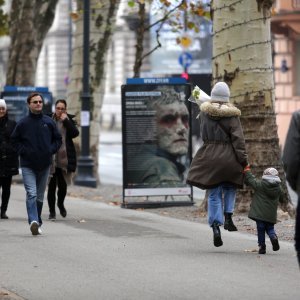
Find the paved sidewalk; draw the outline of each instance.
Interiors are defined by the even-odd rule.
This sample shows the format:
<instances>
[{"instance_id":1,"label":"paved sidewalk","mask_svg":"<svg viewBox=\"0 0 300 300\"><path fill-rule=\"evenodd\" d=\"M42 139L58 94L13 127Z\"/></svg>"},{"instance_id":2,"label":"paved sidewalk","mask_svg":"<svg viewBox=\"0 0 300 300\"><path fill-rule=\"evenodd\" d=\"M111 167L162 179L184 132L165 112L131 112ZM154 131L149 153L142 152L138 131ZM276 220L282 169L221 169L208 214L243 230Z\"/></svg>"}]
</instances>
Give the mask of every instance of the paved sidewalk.
<instances>
[{"instance_id":1,"label":"paved sidewalk","mask_svg":"<svg viewBox=\"0 0 300 300\"><path fill-rule=\"evenodd\" d=\"M106 185L99 185L97 189L92 188L82 187L73 185L68 187L68 196L102 202L112 206L121 206L122 202L122 186L116 185ZM207 216L205 212L200 211L199 207L204 199L200 197L195 200L195 206L171 207L150 208L144 209L140 208L139 210L143 210L166 217L170 217L197 223L207 224ZM290 217L288 214L278 210L278 221L275 227L280 240L288 241L294 244L294 233L295 219ZM237 226L239 231L256 235L256 225L254 221L248 218L247 214L240 214L234 213L233 219ZM255 244L253 246L255 249Z\"/></svg>"},{"instance_id":2,"label":"paved sidewalk","mask_svg":"<svg viewBox=\"0 0 300 300\"><path fill-rule=\"evenodd\" d=\"M6 243L2 243L0 261L0 287L12 292L3 296L11 300L20 295L27 300L78 299L141 299L145 300L160 299L213 299L252 300L258 298L279 300L286 299L299 299L300 292L297 288L299 271L293 245L289 242L280 241L280 251L274 253L268 240L267 255L259 255L251 250L256 246L256 239L253 235L240 232L229 233L222 230L223 246L218 248L213 246L211 229L205 224L172 218L168 215L169 209L155 210L154 214L145 209L136 211L117 207L118 203L120 187L102 186L97 189L76 188L71 187L66 202L68 217L63 219L59 214L55 223L48 220L47 203L43 211L44 233L40 236L32 237L26 221L25 192L21 185L13 185L12 196L8 212L10 220L0 220L0 238Z\"/></svg>"}]
</instances>

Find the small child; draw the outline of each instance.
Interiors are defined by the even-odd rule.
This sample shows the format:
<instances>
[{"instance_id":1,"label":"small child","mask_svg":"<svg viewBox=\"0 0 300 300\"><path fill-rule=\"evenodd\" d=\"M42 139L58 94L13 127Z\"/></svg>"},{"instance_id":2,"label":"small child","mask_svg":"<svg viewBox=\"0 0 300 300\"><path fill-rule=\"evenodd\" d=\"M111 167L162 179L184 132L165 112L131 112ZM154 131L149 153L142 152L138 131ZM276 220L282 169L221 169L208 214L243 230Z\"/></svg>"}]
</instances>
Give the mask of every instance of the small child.
<instances>
[{"instance_id":1,"label":"small child","mask_svg":"<svg viewBox=\"0 0 300 300\"><path fill-rule=\"evenodd\" d=\"M273 251L278 251L280 247L279 245L278 238L275 232L274 224L276 224L277 218L277 211L278 203L283 201L283 192L281 186L281 181L278 175L278 171L274 168L267 168L263 173L262 180L257 180L250 170L250 166L246 166L244 170L245 176L245 183L254 189L254 193L248 217L256 222L258 239L259 254L266 254L265 231L268 235L273 247Z\"/></svg>"}]
</instances>

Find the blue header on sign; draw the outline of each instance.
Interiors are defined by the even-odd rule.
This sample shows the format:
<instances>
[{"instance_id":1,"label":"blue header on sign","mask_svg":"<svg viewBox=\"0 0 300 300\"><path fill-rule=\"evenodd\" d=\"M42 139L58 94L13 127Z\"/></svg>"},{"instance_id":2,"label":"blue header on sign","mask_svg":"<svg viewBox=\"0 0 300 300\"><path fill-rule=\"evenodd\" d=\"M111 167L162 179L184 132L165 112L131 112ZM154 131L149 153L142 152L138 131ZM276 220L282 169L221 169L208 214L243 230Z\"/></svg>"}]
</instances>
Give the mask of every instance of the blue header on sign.
<instances>
[{"instance_id":1,"label":"blue header on sign","mask_svg":"<svg viewBox=\"0 0 300 300\"><path fill-rule=\"evenodd\" d=\"M48 87L33 87L27 86L29 87L19 86L4 86L4 92L38 92L42 93L49 92L49 91Z\"/></svg>"},{"instance_id":2,"label":"blue header on sign","mask_svg":"<svg viewBox=\"0 0 300 300\"><path fill-rule=\"evenodd\" d=\"M187 83L186 79L185 78L177 77L171 77L169 78L127 78L126 83L127 84L183 84Z\"/></svg>"}]
</instances>

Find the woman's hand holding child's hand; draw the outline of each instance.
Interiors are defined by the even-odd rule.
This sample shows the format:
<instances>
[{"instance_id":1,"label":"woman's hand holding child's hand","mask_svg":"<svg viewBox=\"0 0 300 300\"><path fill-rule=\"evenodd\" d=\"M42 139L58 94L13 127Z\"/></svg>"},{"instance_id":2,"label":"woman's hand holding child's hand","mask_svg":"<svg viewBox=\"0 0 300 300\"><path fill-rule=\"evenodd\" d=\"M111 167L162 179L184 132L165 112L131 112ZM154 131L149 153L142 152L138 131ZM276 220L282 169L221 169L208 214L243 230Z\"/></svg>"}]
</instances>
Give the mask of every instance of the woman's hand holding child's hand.
<instances>
[{"instance_id":1,"label":"woman's hand holding child's hand","mask_svg":"<svg viewBox=\"0 0 300 300\"><path fill-rule=\"evenodd\" d=\"M244 173L251 170L250 165L248 165L244 168L243 173Z\"/></svg>"}]
</instances>

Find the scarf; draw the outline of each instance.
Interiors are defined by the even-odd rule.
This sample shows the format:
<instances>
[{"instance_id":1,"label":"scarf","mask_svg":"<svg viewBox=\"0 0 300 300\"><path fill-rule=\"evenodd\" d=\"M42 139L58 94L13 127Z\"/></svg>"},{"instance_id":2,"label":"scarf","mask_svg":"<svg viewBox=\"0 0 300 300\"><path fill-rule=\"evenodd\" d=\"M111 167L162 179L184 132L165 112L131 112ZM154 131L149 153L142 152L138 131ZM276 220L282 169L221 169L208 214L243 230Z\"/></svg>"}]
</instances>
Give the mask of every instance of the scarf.
<instances>
[{"instance_id":1,"label":"scarf","mask_svg":"<svg viewBox=\"0 0 300 300\"><path fill-rule=\"evenodd\" d=\"M68 164L67 152L66 147L66 129L63 125L63 124L62 120L56 119L55 115L53 115L53 118L56 123L57 128L62 137L62 145L54 156L54 157L51 169L51 174L55 173L55 168L60 168L62 169L64 178L67 184L71 184L71 172L68 172L67 168Z\"/></svg>"}]
</instances>

